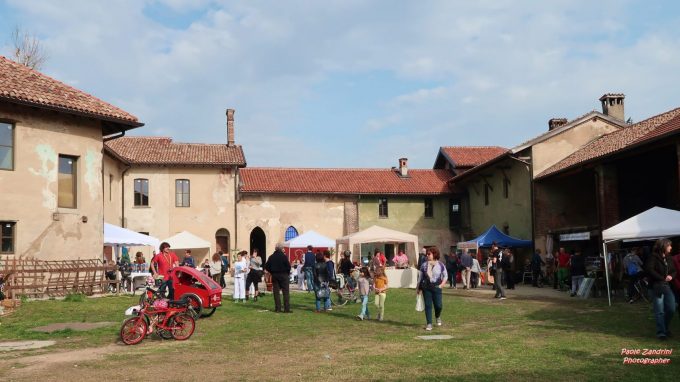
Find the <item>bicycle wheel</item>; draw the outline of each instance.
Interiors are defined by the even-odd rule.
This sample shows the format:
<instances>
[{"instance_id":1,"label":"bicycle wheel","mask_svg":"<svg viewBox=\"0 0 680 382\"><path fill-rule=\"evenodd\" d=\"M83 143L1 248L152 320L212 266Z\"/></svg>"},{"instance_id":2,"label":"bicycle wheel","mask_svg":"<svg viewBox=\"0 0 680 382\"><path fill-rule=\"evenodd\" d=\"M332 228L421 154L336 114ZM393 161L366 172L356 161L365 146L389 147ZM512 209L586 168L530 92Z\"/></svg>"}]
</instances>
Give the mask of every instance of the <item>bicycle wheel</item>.
<instances>
[{"instance_id":1,"label":"bicycle wheel","mask_svg":"<svg viewBox=\"0 0 680 382\"><path fill-rule=\"evenodd\" d=\"M181 313L177 315L170 318L169 322L169 326L173 328L171 330L172 336L175 340L185 340L191 337L194 331L195 327L195 322L193 318L189 314L185 313Z\"/></svg>"},{"instance_id":2,"label":"bicycle wheel","mask_svg":"<svg viewBox=\"0 0 680 382\"><path fill-rule=\"evenodd\" d=\"M331 298L331 302L335 305L340 306L347 304L348 300L348 292L346 286L344 288L338 289L337 290L334 294L333 298Z\"/></svg>"},{"instance_id":3,"label":"bicycle wheel","mask_svg":"<svg viewBox=\"0 0 680 382\"><path fill-rule=\"evenodd\" d=\"M200 316L203 318L208 317L209 317L212 315L213 315L217 308L209 308L207 309L203 309Z\"/></svg>"},{"instance_id":4,"label":"bicycle wheel","mask_svg":"<svg viewBox=\"0 0 680 382\"><path fill-rule=\"evenodd\" d=\"M120 337L123 342L128 345L134 345L142 341L146 334L148 327L146 321L143 317L138 316L126 319L121 327L120 332Z\"/></svg>"}]
</instances>

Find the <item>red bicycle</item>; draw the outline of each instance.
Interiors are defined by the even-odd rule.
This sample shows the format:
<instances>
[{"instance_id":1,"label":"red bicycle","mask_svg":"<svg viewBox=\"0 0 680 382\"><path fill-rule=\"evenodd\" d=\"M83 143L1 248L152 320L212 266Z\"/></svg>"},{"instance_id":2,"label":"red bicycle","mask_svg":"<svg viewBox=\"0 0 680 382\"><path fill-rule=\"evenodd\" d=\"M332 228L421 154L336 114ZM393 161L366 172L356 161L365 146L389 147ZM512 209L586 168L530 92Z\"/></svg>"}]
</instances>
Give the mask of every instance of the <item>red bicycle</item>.
<instances>
[{"instance_id":1,"label":"red bicycle","mask_svg":"<svg viewBox=\"0 0 680 382\"><path fill-rule=\"evenodd\" d=\"M123 323L120 330L120 337L123 342L128 345L134 345L139 343L147 336L155 331L159 337L166 339L185 340L191 337L195 329L195 322L193 317L187 312L190 303L187 298L176 301L169 301L165 299L158 299L152 302L144 303L136 312L136 316L126 319Z\"/></svg>"}]
</instances>

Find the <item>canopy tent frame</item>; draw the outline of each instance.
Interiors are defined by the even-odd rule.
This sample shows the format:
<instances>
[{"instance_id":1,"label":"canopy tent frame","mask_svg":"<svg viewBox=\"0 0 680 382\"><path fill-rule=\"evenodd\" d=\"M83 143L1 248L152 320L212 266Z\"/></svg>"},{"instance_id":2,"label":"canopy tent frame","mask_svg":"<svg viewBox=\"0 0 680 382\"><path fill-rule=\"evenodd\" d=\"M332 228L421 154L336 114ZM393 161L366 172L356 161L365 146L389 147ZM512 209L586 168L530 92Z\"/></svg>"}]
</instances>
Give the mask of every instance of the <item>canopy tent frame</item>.
<instances>
[{"instance_id":1,"label":"canopy tent frame","mask_svg":"<svg viewBox=\"0 0 680 382\"><path fill-rule=\"evenodd\" d=\"M473 249L477 250L480 248L487 248L491 246L493 242L494 242L501 247L507 247L518 248L531 247L532 243L530 240L526 240L518 239L503 233L493 224L487 231L472 240L464 242L460 242L456 245L458 249Z\"/></svg>"},{"instance_id":2,"label":"canopy tent frame","mask_svg":"<svg viewBox=\"0 0 680 382\"><path fill-rule=\"evenodd\" d=\"M155 238L155 237L143 234L121 227L108 223L104 223L104 246L110 246L114 248L115 252L114 252L116 260L120 259L120 247L141 246L148 246L152 247L154 251L158 247L160 243L159 239Z\"/></svg>"},{"instance_id":3,"label":"canopy tent frame","mask_svg":"<svg viewBox=\"0 0 680 382\"><path fill-rule=\"evenodd\" d=\"M412 264L416 264L418 257L418 237L415 235L374 225L366 229L337 239L335 244L336 248L336 252L335 257L337 262L338 255L342 246L353 251L355 245L373 243L382 243L395 244L406 243L406 253L408 257L413 259Z\"/></svg>"},{"instance_id":4,"label":"canopy tent frame","mask_svg":"<svg viewBox=\"0 0 680 382\"><path fill-rule=\"evenodd\" d=\"M602 243L608 299L609 306L611 306L611 294L609 276L609 263L607 247L609 243L627 239L648 240L680 235L680 211L655 206L647 210L602 231Z\"/></svg>"}]
</instances>

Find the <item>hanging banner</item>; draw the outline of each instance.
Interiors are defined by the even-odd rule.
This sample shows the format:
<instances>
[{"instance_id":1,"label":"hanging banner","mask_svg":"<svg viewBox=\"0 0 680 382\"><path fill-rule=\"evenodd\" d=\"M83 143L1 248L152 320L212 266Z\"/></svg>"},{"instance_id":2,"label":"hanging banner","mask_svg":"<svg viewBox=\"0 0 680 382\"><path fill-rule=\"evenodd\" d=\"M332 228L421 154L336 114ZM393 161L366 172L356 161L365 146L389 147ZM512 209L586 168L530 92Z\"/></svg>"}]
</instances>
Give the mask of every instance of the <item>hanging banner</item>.
<instances>
[{"instance_id":1,"label":"hanging banner","mask_svg":"<svg viewBox=\"0 0 680 382\"><path fill-rule=\"evenodd\" d=\"M581 232L577 233L561 234L559 235L560 241L577 241L590 240L590 232Z\"/></svg>"}]
</instances>

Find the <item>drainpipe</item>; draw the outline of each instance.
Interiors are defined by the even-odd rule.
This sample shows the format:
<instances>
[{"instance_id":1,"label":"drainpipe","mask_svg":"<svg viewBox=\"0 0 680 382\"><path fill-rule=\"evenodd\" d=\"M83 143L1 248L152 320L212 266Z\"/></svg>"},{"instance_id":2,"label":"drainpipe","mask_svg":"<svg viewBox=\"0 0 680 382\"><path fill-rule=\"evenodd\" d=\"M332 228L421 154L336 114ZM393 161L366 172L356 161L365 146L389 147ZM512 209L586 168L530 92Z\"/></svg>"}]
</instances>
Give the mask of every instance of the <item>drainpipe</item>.
<instances>
[{"instance_id":1,"label":"drainpipe","mask_svg":"<svg viewBox=\"0 0 680 382\"><path fill-rule=\"evenodd\" d=\"M238 248L238 219L237 212L238 214L237 206L240 196L238 190L238 174L239 176L238 166L234 166L234 188L235 192L234 197L235 195L234 204L234 243L233 247L234 249Z\"/></svg>"},{"instance_id":2,"label":"drainpipe","mask_svg":"<svg viewBox=\"0 0 680 382\"><path fill-rule=\"evenodd\" d=\"M122 171L121 176L121 227L125 228L126 224L125 223L125 188L124 183L125 185L124 179L127 172L131 167L131 165L126 165L126 168Z\"/></svg>"},{"instance_id":3,"label":"drainpipe","mask_svg":"<svg viewBox=\"0 0 680 382\"><path fill-rule=\"evenodd\" d=\"M529 173L530 196L531 218L531 256L536 252L535 247L535 215L534 192L533 164L532 158L526 158L529 160L524 160L520 158L515 157L511 155L509 157L526 165Z\"/></svg>"},{"instance_id":4,"label":"drainpipe","mask_svg":"<svg viewBox=\"0 0 680 382\"><path fill-rule=\"evenodd\" d=\"M115 135L110 135L103 138L103 142L106 142L115 139L125 136L125 131L121 131L119 134Z\"/></svg>"}]
</instances>

